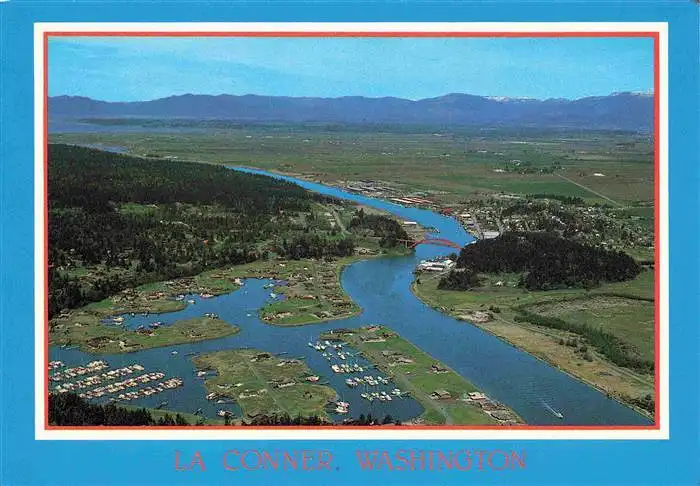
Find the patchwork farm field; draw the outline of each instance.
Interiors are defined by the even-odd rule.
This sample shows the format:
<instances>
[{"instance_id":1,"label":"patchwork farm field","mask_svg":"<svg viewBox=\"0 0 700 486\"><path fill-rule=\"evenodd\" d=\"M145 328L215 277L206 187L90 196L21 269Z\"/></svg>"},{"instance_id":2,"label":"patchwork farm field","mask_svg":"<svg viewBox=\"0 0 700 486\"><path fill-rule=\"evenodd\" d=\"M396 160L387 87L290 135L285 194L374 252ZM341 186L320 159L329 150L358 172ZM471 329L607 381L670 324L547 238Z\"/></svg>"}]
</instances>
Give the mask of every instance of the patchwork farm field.
<instances>
[{"instance_id":1,"label":"patchwork farm field","mask_svg":"<svg viewBox=\"0 0 700 486\"><path fill-rule=\"evenodd\" d=\"M438 128L409 128L282 125L210 129L195 131L196 121L192 126L172 128L170 133L156 131L152 122L127 132L51 134L51 141L72 144L99 144L103 146L118 147L132 155L254 167L286 173L325 182L349 180L379 180L403 185L405 189L427 191L449 202L478 193L508 192L518 194L542 193L581 197L591 201L604 202L611 200L624 205L653 199L653 151L650 137L638 134L610 132L570 132L527 129L517 130L442 130ZM160 128L168 128L164 120Z\"/></svg>"}]
</instances>

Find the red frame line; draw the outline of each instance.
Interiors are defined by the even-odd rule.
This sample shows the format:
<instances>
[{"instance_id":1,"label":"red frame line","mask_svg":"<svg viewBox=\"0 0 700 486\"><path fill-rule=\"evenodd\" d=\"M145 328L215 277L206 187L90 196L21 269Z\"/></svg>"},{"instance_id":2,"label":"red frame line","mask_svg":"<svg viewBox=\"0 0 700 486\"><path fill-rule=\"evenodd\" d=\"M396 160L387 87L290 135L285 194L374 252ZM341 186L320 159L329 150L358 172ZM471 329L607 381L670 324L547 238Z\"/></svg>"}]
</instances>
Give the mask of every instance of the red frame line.
<instances>
[{"instance_id":1,"label":"red frame line","mask_svg":"<svg viewBox=\"0 0 700 486\"><path fill-rule=\"evenodd\" d=\"M48 413L48 364L49 360L48 301L48 94L48 41L50 36L59 37L275 37L279 38L336 37L389 38L393 37L434 38L571 38L579 37L592 38L606 37L617 38L652 38L654 42L654 218L655 264L654 306L655 356L655 412L653 425L585 425L575 426L523 425L507 427L496 425L421 425L393 427L389 430L462 430L533 430L537 431L632 430L648 431L660 430L660 372L659 366L660 340L660 270L659 266L660 250L660 210L659 206L660 192L659 176L660 172L660 59L659 32L505 32L501 31L487 32L341 32L335 31L313 32L256 32L252 31L230 32L219 31L213 32L182 31L172 32L143 31L133 32L63 31L61 32L43 32L43 87L44 209L44 249L45 253L44 272L45 283L44 304L44 430L99 430L103 431L118 430L140 431L145 430L293 430L342 430L342 426L335 425L306 427L270 426L220 426L214 425L197 428L190 426L49 426ZM349 430L388 430L378 426L347 426Z\"/></svg>"}]
</instances>

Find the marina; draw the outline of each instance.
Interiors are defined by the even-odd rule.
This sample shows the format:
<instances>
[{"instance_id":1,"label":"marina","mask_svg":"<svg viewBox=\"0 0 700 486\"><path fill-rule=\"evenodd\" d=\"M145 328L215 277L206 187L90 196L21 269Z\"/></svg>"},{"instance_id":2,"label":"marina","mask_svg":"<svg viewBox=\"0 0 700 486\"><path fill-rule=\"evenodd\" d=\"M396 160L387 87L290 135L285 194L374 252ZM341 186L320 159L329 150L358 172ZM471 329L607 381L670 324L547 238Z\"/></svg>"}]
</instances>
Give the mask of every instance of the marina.
<instances>
[{"instance_id":1,"label":"marina","mask_svg":"<svg viewBox=\"0 0 700 486\"><path fill-rule=\"evenodd\" d=\"M176 377L165 379L165 372L148 372L119 381L113 381L123 377L144 371L144 366L136 364L110 370L100 374L91 375L76 381L67 381L68 379L109 368L108 363L102 360L97 360L85 365L67 369L62 372L57 372L49 376L49 382L59 383L50 390L59 394L70 392L76 392L81 399L100 399L105 397L112 401L129 401L158 394L166 390L174 389L183 385L183 380ZM53 370L61 366L54 361L49 364L49 369ZM100 386L103 382L111 382L106 385Z\"/></svg>"}]
</instances>

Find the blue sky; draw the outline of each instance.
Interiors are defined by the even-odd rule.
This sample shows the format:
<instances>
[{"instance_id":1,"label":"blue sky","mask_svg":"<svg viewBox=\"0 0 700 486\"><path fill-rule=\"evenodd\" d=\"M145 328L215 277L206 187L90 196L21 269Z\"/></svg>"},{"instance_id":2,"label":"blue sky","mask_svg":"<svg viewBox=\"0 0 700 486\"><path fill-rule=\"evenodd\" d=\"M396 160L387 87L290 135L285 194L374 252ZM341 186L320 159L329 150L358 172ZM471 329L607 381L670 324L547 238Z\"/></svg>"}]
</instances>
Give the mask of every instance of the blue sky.
<instances>
[{"instance_id":1,"label":"blue sky","mask_svg":"<svg viewBox=\"0 0 700 486\"><path fill-rule=\"evenodd\" d=\"M653 40L645 38L599 38L529 39L450 38L446 39L388 38L74 38L50 38L49 47L49 95L77 95L111 101L149 100L177 94L250 94L292 96L393 96L414 99L432 97L454 92L493 96L545 98L577 98L623 91L651 91L653 87Z\"/></svg>"}]
</instances>

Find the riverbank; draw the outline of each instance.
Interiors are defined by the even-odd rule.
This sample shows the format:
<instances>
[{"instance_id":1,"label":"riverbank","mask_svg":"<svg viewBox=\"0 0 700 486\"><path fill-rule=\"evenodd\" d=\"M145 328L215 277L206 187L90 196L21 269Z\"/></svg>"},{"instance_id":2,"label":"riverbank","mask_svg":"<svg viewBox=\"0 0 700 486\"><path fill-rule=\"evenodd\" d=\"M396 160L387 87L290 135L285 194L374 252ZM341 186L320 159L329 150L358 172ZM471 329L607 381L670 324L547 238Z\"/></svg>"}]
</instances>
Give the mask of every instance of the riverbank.
<instances>
[{"instance_id":1,"label":"riverbank","mask_svg":"<svg viewBox=\"0 0 700 486\"><path fill-rule=\"evenodd\" d=\"M315 384L307 380L312 374L306 363L299 359L291 358L281 358L257 349L237 349L220 351L193 357L194 364L201 369L214 370L217 376L205 379L205 387L212 400L227 398L235 401L240 407L244 415L242 421L249 421L263 415L269 416L287 414L292 418L317 416L323 420L329 420L325 407L329 401L335 399L336 393L331 387ZM221 404L222 410L226 411L226 404Z\"/></svg>"},{"instance_id":2,"label":"riverbank","mask_svg":"<svg viewBox=\"0 0 700 486\"><path fill-rule=\"evenodd\" d=\"M653 360L653 272L646 271L633 281L604 285L592 291L570 290L539 292L527 292L517 287L517 280L504 275L487 279L485 287L467 291L438 290L439 277L415 279L411 287L414 294L427 304L457 319L463 320L482 329L633 408L650 419L653 414L649 407L650 399L653 408L654 375L614 364L591 345L581 334L537 325L519 318L522 309L539 316L552 317L605 330L620 339L629 351L640 357Z\"/></svg>"},{"instance_id":3,"label":"riverbank","mask_svg":"<svg viewBox=\"0 0 700 486\"><path fill-rule=\"evenodd\" d=\"M393 331L383 326L370 326L357 329L334 330L322 335L320 339L339 340L361 352L363 356L378 367L391 380L422 405L425 410L418 419L413 420L411 424L450 425L475 425L502 424L513 425L523 422L513 412L484 396L474 385L446 366L401 337Z\"/></svg>"}]
</instances>

